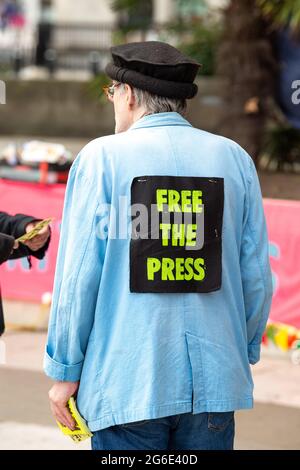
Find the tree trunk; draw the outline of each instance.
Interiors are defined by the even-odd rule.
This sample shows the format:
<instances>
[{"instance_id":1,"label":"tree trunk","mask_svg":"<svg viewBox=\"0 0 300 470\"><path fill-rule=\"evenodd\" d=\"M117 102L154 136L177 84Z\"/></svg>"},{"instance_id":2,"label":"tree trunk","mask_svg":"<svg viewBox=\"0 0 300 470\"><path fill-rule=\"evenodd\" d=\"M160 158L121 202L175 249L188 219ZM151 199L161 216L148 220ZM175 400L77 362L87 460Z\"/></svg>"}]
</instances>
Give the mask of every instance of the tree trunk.
<instances>
[{"instance_id":1,"label":"tree trunk","mask_svg":"<svg viewBox=\"0 0 300 470\"><path fill-rule=\"evenodd\" d=\"M225 11L225 29L218 55L218 71L226 80L224 95L225 104L224 109L224 116L220 125L220 133L236 141L252 156L253 160L257 162L261 147L266 117L266 102L274 87L273 80L275 65L271 40L271 35L265 22L262 18L260 10L256 7L256 0L231 0L229 5Z\"/></svg>"}]
</instances>

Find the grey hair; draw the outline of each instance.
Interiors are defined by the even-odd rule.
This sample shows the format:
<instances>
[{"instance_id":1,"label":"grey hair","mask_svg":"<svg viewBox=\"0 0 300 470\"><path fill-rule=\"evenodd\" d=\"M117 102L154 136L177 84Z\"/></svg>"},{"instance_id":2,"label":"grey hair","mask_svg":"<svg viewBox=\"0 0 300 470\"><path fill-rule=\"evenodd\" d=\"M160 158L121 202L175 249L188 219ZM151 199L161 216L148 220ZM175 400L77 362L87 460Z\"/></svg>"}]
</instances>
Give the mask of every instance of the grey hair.
<instances>
[{"instance_id":1,"label":"grey hair","mask_svg":"<svg viewBox=\"0 0 300 470\"><path fill-rule=\"evenodd\" d=\"M187 108L187 101L184 99L173 99L156 95L151 93L147 91L132 87L133 93L137 102L137 105L142 107L150 114L169 112L176 112L184 116L185 116ZM125 88L124 83L121 89Z\"/></svg>"}]
</instances>

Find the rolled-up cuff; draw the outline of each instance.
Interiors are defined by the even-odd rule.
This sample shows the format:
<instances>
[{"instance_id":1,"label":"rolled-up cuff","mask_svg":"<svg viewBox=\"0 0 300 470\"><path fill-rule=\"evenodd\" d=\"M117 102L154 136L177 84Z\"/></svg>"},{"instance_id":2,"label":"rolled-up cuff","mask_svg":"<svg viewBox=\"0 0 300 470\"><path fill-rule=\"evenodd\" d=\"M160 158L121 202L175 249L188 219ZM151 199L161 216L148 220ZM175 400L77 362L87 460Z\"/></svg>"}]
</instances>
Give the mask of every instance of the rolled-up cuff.
<instances>
[{"instance_id":1,"label":"rolled-up cuff","mask_svg":"<svg viewBox=\"0 0 300 470\"><path fill-rule=\"evenodd\" d=\"M253 365L257 363L260 359L261 344L252 344L248 345L248 355L249 363Z\"/></svg>"},{"instance_id":2,"label":"rolled-up cuff","mask_svg":"<svg viewBox=\"0 0 300 470\"><path fill-rule=\"evenodd\" d=\"M80 380L81 373L83 364L83 362L77 364L71 365L67 365L58 362L51 358L47 352L45 352L44 361L44 368L45 374L54 380L60 381L71 382L76 382Z\"/></svg>"}]
</instances>

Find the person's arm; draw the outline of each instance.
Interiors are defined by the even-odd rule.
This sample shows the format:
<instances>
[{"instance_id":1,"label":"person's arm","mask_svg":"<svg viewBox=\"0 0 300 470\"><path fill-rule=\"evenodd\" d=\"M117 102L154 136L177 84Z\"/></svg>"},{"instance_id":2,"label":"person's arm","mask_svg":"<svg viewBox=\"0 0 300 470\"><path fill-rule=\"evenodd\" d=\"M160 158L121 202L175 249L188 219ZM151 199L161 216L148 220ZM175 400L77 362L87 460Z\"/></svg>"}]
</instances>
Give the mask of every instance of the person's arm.
<instances>
[{"instance_id":1,"label":"person's arm","mask_svg":"<svg viewBox=\"0 0 300 470\"><path fill-rule=\"evenodd\" d=\"M36 218L27 215L21 214L17 214L13 216L8 214L5 212L0 212L0 232L13 236L14 238L18 238L24 234L26 230L26 226L31 223L37 220Z\"/></svg>"},{"instance_id":2,"label":"person's arm","mask_svg":"<svg viewBox=\"0 0 300 470\"><path fill-rule=\"evenodd\" d=\"M266 325L270 310L273 290L272 285L272 278L269 260L269 245L261 191L257 173L252 159L248 156L249 160L248 193L246 199L244 218L244 222L240 261L247 325L248 351L249 363L254 364L258 362L260 358L261 341Z\"/></svg>"},{"instance_id":3,"label":"person's arm","mask_svg":"<svg viewBox=\"0 0 300 470\"><path fill-rule=\"evenodd\" d=\"M42 229L34 238L23 243L19 243L18 248L14 250L10 258L11 259L20 258L25 256L30 257L32 256L40 260L43 259L49 247L51 239L51 230L50 225ZM25 230L26 231L22 233L27 233L34 229L35 225L36 225L42 220L38 219L33 219L30 223L26 225Z\"/></svg>"},{"instance_id":4,"label":"person's arm","mask_svg":"<svg viewBox=\"0 0 300 470\"><path fill-rule=\"evenodd\" d=\"M92 162L88 162L88 152L78 156L70 171L65 199L54 286L53 298L48 331L48 338L44 361L44 368L46 375L58 382L50 390L49 395L51 408L55 418L71 428L71 418L66 407L67 400L77 390L87 346L93 323L106 246L106 241L97 237L97 209L100 203L106 202L101 181L102 176L97 168L87 171L86 166L91 169Z\"/></svg>"},{"instance_id":5,"label":"person's arm","mask_svg":"<svg viewBox=\"0 0 300 470\"><path fill-rule=\"evenodd\" d=\"M10 256L14 246L14 242L15 242L14 238L8 235L1 233L0 234L0 264L5 263L3 262L7 261Z\"/></svg>"},{"instance_id":6,"label":"person's arm","mask_svg":"<svg viewBox=\"0 0 300 470\"><path fill-rule=\"evenodd\" d=\"M28 215L20 214L16 214L14 217L4 212L0 212L0 232L11 236L17 239L33 228L34 224L38 223L40 220ZM9 257L9 259L15 259L25 257L33 256L39 259L43 259L50 243L51 237L51 232L49 228L45 228L42 233L26 244L19 244L19 247L13 251Z\"/></svg>"}]
</instances>

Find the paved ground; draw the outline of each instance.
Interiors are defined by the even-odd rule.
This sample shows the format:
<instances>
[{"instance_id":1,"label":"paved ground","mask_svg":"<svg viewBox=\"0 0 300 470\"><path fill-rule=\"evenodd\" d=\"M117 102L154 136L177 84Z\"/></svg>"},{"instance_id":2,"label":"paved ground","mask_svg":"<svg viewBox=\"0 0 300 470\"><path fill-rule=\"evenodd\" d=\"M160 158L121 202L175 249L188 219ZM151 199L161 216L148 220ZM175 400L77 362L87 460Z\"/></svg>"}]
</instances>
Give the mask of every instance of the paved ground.
<instances>
[{"instance_id":1,"label":"paved ground","mask_svg":"<svg viewBox=\"0 0 300 470\"><path fill-rule=\"evenodd\" d=\"M45 333L16 332L10 331L3 337L6 348L6 364L0 366L0 449L89 449L89 442L78 445L74 444L61 434L51 416L48 405L47 393L52 383L42 374L42 357L46 337ZM300 449L300 367L292 364L287 358L273 357L264 354L262 362L253 368L254 377L256 386L255 391L256 405L253 411L237 412L236 449Z\"/></svg>"}]
</instances>

